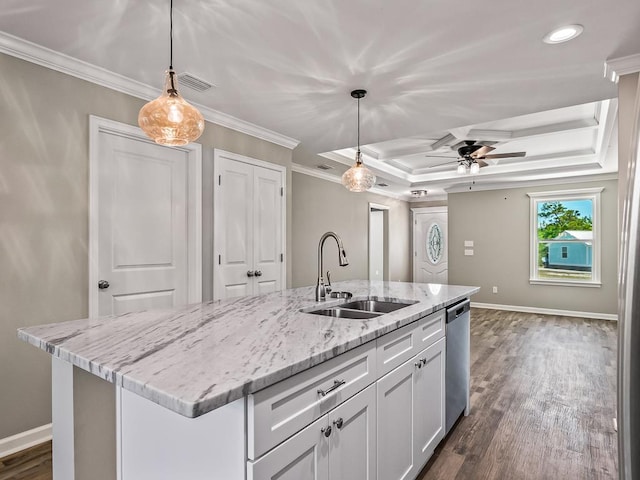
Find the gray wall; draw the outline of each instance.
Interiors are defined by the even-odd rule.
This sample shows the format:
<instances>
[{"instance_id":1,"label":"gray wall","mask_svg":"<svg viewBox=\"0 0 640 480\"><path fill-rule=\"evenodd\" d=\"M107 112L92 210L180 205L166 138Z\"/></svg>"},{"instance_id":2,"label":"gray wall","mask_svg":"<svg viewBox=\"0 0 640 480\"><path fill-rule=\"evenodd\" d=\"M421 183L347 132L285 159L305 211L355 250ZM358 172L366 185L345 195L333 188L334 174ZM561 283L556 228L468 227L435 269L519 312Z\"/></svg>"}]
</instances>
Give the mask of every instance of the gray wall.
<instances>
[{"instance_id":1,"label":"gray wall","mask_svg":"<svg viewBox=\"0 0 640 480\"><path fill-rule=\"evenodd\" d=\"M136 126L138 112L144 101L8 56L0 54L0 82L3 86L0 113L0 253L0 386L0 439L51 422L50 356L18 340L16 334L18 327L82 318L88 315L88 179L89 115L95 115ZM287 166L288 213L287 224L291 229L291 150L207 122L205 132L199 141L205 152L215 147ZM204 198L203 229L210 220L210 199ZM291 236L289 232L287 254L291 258ZM210 255L204 238L204 256ZM204 283L203 290L212 286ZM205 158L205 168L210 167Z\"/></svg>"},{"instance_id":2,"label":"gray wall","mask_svg":"<svg viewBox=\"0 0 640 480\"><path fill-rule=\"evenodd\" d=\"M389 279L393 281L411 281L411 272L409 248L410 226L410 215L409 206L407 202L369 193L351 193L340 184L293 172L293 196L294 200L292 240L293 246L293 287L315 285L317 277L317 252L318 242L322 234L327 231L335 231L342 239L350 264L346 267L338 267L336 243L329 239L325 246L325 270L331 270L333 281L368 278L368 228L369 202L381 204L389 206L389 262L390 268Z\"/></svg>"},{"instance_id":3,"label":"gray wall","mask_svg":"<svg viewBox=\"0 0 640 480\"><path fill-rule=\"evenodd\" d=\"M453 284L480 285L481 291L472 299L476 302L612 314L617 313L617 250L618 236L617 213L617 180L539 187L531 187L489 191L482 191L448 194L449 223L449 282ZM602 261L601 288L529 285L530 245L530 200L526 193L534 192L597 187L605 187L601 197ZM464 240L474 240L474 256L464 256ZM492 286L498 286L498 294L492 294Z\"/></svg>"}]
</instances>

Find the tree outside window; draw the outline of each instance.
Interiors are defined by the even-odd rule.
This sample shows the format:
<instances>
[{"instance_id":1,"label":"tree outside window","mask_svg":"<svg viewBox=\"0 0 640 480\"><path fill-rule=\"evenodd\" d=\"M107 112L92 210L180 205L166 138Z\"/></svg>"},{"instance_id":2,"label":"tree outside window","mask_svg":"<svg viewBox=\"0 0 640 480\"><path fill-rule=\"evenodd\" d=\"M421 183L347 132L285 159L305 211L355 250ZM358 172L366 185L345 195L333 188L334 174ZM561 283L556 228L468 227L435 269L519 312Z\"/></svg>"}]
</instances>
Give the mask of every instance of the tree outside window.
<instances>
[{"instance_id":1,"label":"tree outside window","mask_svg":"<svg viewBox=\"0 0 640 480\"><path fill-rule=\"evenodd\" d=\"M596 225L599 208L599 197L601 188L561 192L531 193L531 219L532 223L531 262L531 273L530 282L535 283L586 284L599 284L599 240Z\"/></svg>"}]
</instances>

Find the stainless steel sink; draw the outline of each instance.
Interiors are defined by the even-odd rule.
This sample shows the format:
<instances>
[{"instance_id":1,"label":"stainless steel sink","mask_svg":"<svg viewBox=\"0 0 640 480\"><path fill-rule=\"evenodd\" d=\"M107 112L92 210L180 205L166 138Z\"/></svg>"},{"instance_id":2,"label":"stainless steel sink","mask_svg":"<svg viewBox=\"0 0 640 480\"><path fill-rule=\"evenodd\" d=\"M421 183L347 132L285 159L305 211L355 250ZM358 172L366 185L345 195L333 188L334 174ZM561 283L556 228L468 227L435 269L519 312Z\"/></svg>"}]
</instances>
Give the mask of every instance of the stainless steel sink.
<instances>
[{"instance_id":1,"label":"stainless steel sink","mask_svg":"<svg viewBox=\"0 0 640 480\"><path fill-rule=\"evenodd\" d=\"M382 313L389 313L411 305L413 303L409 303L374 300L368 299L366 300L361 300L350 302L340 305L341 308L357 310L362 311Z\"/></svg>"},{"instance_id":2,"label":"stainless steel sink","mask_svg":"<svg viewBox=\"0 0 640 480\"><path fill-rule=\"evenodd\" d=\"M335 307L333 308L316 310L307 313L329 316L338 318L357 319L370 319L381 315L381 313L377 313L364 311L347 309L339 307Z\"/></svg>"},{"instance_id":3,"label":"stainless steel sink","mask_svg":"<svg viewBox=\"0 0 640 480\"><path fill-rule=\"evenodd\" d=\"M369 319L374 318L383 314L392 312L411 305L417 302L408 303L404 302L386 301L371 299L366 299L346 303L330 308L321 309L307 312L308 313L348 319Z\"/></svg>"}]
</instances>

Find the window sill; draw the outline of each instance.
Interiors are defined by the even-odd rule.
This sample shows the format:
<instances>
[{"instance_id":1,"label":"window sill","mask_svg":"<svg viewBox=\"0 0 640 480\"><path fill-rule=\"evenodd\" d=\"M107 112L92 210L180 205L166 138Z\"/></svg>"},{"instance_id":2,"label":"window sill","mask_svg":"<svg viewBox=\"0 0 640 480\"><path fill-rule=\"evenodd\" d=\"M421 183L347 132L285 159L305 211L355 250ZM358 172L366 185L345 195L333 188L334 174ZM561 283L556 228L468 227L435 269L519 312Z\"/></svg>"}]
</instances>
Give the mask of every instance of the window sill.
<instances>
[{"instance_id":1,"label":"window sill","mask_svg":"<svg viewBox=\"0 0 640 480\"><path fill-rule=\"evenodd\" d=\"M598 281L579 281L557 280L535 279L531 278L529 281L530 284L535 285L547 285L564 286L577 287L600 288L602 285L602 283Z\"/></svg>"}]
</instances>

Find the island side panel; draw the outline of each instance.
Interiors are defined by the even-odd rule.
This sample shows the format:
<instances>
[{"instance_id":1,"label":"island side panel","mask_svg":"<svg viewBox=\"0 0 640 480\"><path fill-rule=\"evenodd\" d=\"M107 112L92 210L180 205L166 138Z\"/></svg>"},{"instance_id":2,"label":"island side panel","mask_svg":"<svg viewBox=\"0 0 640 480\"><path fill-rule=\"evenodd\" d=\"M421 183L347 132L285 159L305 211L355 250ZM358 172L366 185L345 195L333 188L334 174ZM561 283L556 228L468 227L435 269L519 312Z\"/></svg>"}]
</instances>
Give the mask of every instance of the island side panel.
<instances>
[{"instance_id":1,"label":"island side panel","mask_svg":"<svg viewBox=\"0 0 640 480\"><path fill-rule=\"evenodd\" d=\"M115 385L75 366L73 372L74 395L73 396L75 450L75 480L116 480L116 400Z\"/></svg>"},{"instance_id":2,"label":"island side panel","mask_svg":"<svg viewBox=\"0 0 640 480\"><path fill-rule=\"evenodd\" d=\"M238 399L208 413L195 418L188 418L117 386L117 414L119 426L118 436L119 440L118 450L120 475L117 480L174 480L178 479L201 480L244 480L246 467L245 434L245 398Z\"/></svg>"},{"instance_id":3,"label":"island side panel","mask_svg":"<svg viewBox=\"0 0 640 480\"><path fill-rule=\"evenodd\" d=\"M52 361L52 426L53 444L52 448L53 460L53 480L71 480L75 479L74 460L74 421L73 388L73 365L53 356Z\"/></svg>"}]
</instances>

